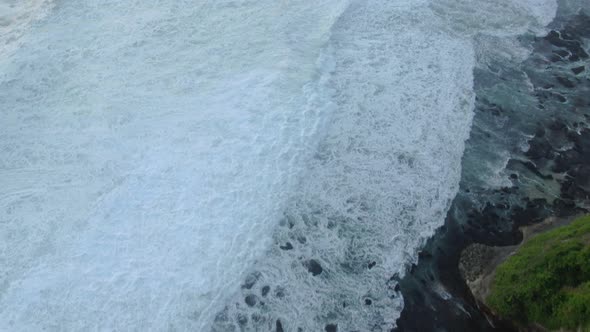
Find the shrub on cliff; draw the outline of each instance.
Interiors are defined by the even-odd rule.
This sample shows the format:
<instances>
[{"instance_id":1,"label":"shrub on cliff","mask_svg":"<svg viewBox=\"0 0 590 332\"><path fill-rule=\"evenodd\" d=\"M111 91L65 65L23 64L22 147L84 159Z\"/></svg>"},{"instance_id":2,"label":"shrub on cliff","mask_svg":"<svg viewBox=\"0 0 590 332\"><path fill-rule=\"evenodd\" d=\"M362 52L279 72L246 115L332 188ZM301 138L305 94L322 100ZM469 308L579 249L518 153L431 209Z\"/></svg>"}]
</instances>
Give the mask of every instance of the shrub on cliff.
<instances>
[{"instance_id":1,"label":"shrub on cliff","mask_svg":"<svg viewBox=\"0 0 590 332\"><path fill-rule=\"evenodd\" d=\"M586 331L590 331L590 216L579 218L570 224L536 236L519 248L517 252L497 268L491 291L486 301L489 306L502 316L523 324L536 322L550 329L564 328L575 329L581 327Z\"/></svg>"}]
</instances>

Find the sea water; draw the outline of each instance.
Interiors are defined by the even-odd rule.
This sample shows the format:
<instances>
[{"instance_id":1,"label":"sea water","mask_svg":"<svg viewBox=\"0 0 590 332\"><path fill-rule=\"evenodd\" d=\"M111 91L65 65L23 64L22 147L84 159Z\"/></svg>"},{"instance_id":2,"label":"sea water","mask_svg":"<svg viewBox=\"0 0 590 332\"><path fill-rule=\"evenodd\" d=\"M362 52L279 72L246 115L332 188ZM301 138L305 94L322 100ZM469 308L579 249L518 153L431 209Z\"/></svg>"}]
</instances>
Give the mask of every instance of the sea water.
<instances>
[{"instance_id":1,"label":"sea water","mask_svg":"<svg viewBox=\"0 0 590 332\"><path fill-rule=\"evenodd\" d=\"M464 143L469 134L473 105L472 72L480 52L488 52L474 41L481 35L509 35L544 26L554 10L552 1L426 1L266 1L206 1L106 0L46 2L2 0L0 10L0 162L0 329L25 331L48 330L273 330L279 320L286 330L320 330L331 323L346 331L391 328L403 306L392 276L400 277L416 257L417 250L442 222L458 186ZM310 272L314 263L322 267L321 273Z\"/></svg>"}]
</instances>

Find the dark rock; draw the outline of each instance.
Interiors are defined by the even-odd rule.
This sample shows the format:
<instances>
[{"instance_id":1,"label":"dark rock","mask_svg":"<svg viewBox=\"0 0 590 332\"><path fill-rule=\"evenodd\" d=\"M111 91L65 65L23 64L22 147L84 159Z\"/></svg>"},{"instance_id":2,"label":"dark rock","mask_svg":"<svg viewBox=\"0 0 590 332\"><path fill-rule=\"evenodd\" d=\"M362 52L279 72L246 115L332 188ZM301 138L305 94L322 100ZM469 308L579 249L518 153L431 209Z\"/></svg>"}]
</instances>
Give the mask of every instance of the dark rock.
<instances>
[{"instance_id":1,"label":"dark rock","mask_svg":"<svg viewBox=\"0 0 590 332\"><path fill-rule=\"evenodd\" d=\"M325 326L325 332L337 332L337 325L335 324L329 324Z\"/></svg>"},{"instance_id":2,"label":"dark rock","mask_svg":"<svg viewBox=\"0 0 590 332\"><path fill-rule=\"evenodd\" d=\"M581 73L585 70L585 66L581 66L573 68L570 70L576 75L580 74Z\"/></svg>"},{"instance_id":3,"label":"dark rock","mask_svg":"<svg viewBox=\"0 0 590 332\"><path fill-rule=\"evenodd\" d=\"M275 290L275 297L279 298L283 298L285 295L284 289L280 287L277 287Z\"/></svg>"},{"instance_id":4,"label":"dark rock","mask_svg":"<svg viewBox=\"0 0 590 332\"><path fill-rule=\"evenodd\" d=\"M245 302L248 306L252 307L256 305L257 301L257 299L256 295L250 294L245 297Z\"/></svg>"},{"instance_id":5,"label":"dark rock","mask_svg":"<svg viewBox=\"0 0 590 332\"><path fill-rule=\"evenodd\" d=\"M527 201L524 207L517 206L513 208L512 215L511 213L510 218L518 227L540 222L541 221L550 215L550 207L545 199L536 199Z\"/></svg>"},{"instance_id":6,"label":"dark rock","mask_svg":"<svg viewBox=\"0 0 590 332\"><path fill-rule=\"evenodd\" d=\"M372 300L370 299L365 299L365 305L371 305L372 304Z\"/></svg>"},{"instance_id":7,"label":"dark rock","mask_svg":"<svg viewBox=\"0 0 590 332\"><path fill-rule=\"evenodd\" d=\"M373 261L368 264L368 269L372 269L376 264L377 263Z\"/></svg>"},{"instance_id":8,"label":"dark rock","mask_svg":"<svg viewBox=\"0 0 590 332\"><path fill-rule=\"evenodd\" d=\"M281 321L278 319L277 318L275 326L276 324L275 332L284 332L284 331Z\"/></svg>"},{"instance_id":9,"label":"dark rock","mask_svg":"<svg viewBox=\"0 0 590 332\"><path fill-rule=\"evenodd\" d=\"M555 214L560 217L564 217L571 216L579 212L575 204L572 200L566 199L556 199L553 205L554 206Z\"/></svg>"},{"instance_id":10,"label":"dark rock","mask_svg":"<svg viewBox=\"0 0 590 332\"><path fill-rule=\"evenodd\" d=\"M285 245L281 246L280 245L280 249L285 250L292 250L294 248L292 244L289 242L288 241Z\"/></svg>"},{"instance_id":11,"label":"dark rock","mask_svg":"<svg viewBox=\"0 0 590 332\"><path fill-rule=\"evenodd\" d=\"M578 41L576 49L576 53L573 53L571 57L570 55L570 61L574 61L574 60L572 60L573 57L577 57L578 59L576 60L575 61L579 61L579 57L580 58L583 59L587 59L589 56L587 52L584 49Z\"/></svg>"},{"instance_id":12,"label":"dark rock","mask_svg":"<svg viewBox=\"0 0 590 332\"><path fill-rule=\"evenodd\" d=\"M427 250L423 250L419 252L418 255L420 259L424 259L431 258L432 256Z\"/></svg>"},{"instance_id":13,"label":"dark rock","mask_svg":"<svg viewBox=\"0 0 590 332\"><path fill-rule=\"evenodd\" d=\"M544 38L552 44L556 46L560 46L561 44L561 38L560 34L556 31L555 30L551 30L547 36Z\"/></svg>"},{"instance_id":14,"label":"dark rock","mask_svg":"<svg viewBox=\"0 0 590 332\"><path fill-rule=\"evenodd\" d=\"M261 273L259 272L252 272L254 273L250 273L246 278L244 283L241 287L243 288L241 289L251 289L259 279L261 277Z\"/></svg>"},{"instance_id":15,"label":"dark rock","mask_svg":"<svg viewBox=\"0 0 590 332\"><path fill-rule=\"evenodd\" d=\"M529 141L529 150L525 153L527 157L533 160L537 160L542 158L547 159L552 159L552 147L548 140L544 137L538 138L540 137L535 137Z\"/></svg>"},{"instance_id":16,"label":"dark rock","mask_svg":"<svg viewBox=\"0 0 590 332\"><path fill-rule=\"evenodd\" d=\"M297 237L297 241L302 244L305 244L307 240L305 236L301 235Z\"/></svg>"},{"instance_id":17,"label":"dark rock","mask_svg":"<svg viewBox=\"0 0 590 332\"><path fill-rule=\"evenodd\" d=\"M548 32L550 33L544 38L552 44L556 46L562 46L562 42L560 35L557 31L552 30L552 31Z\"/></svg>"},{"instance_id":18,"label":"dark rock","mask_svg":"<svg viewBox=\"0 0 590 332\"><path fill-rule=\"evenodd\" d=\"M309 272L312 273L313 276L316 276L322 273L323 271L323 269L319 262L313 259L312 259L308 261L306 265Z\"/></svg>"},{"instance_id":19,"label":"dark rock","mask_svg":"<svg viewBox=\"0 0 590 332\"><path fill-rule=\"evenodd\" d=\"M564 50L558 50L553 52L558 55L562 58L564 58L571 54L570 53Z\"/></svg>"},{"instance_id":20,"label":"dark rock","mask_svg":"<svg viewBox=\"0 0 590 332\"><path fill-rule=\"evenodd\" d=\"M527 169L540 178L548 180L553 178L553 176L549 174L550 175L545 175L540 172L535 164L529 161L521 161L522 165L524 165Z\"/></svg>"},{"instance_id":21,"label":"dark rock","mask_svg":"<svg viewBox=\"0 0 590 332\"><path fill-rule=\"evenodd\" d=\"M267 297L265 296L269 293L270 289L270 286L266 285L262 287L261 294L263 297Z\"/></svg>"},{"instance_id":22,"label":"dark rock","mask_svg":"<svg viewBox=\"0 0 590 332\"><path fill-rule=\"evenodd\" d=\"M567 98L566 98L562 95L558 93L553 93L552 96L554 96L559 102L563 103L567 102Z\"/></svg>"},{"instance_id":23,"label":"dark rock","mask_svg":"<svg viewBox=\"0 0 590 332\"><path fill-rule=\"evenodd\" d=\"M248 317L245 315L241 313L239 313L237 318L238 320L238 324L243 327L244 326L248 323Z\"/></svg>"},{"instance_id":24,"label":"dark rock","mask_svg":"<svg viewBox=\"0 0 590 332\"><path fill-rule=\"evenodd\" d=\"M555 163L553 167L552 166L552 171L557 173L561 173L565 172L570 169L572 165L578 164L581 159L581 154L577 151L572 149L567 151L561 152L555 159Z\"/></svg>"},{"instance_id":25,"label":"dark rock","mask_svg":"<svg viewBox=\"0 0 590 332\"><path fill-rule=\"evenodd\" d=\"M574 88L575 86L575 84L566 78L562 77L557 77L558 82L562 85L567 88Z\"/></svg>"}]
</instances>

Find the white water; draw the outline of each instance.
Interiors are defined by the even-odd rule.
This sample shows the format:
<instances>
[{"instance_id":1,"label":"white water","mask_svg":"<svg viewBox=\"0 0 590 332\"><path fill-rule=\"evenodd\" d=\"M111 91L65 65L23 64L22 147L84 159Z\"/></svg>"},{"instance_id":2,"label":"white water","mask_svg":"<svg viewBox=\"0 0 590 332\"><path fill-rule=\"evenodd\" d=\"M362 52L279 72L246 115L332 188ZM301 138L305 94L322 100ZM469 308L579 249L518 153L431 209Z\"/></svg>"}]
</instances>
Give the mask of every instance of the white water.
<instances>
[{"instance_id":1,"label":"white water","mask_svg":"<svg viewBox=\"0 0 590 332\"><path fill-rule=\"evenodd\" d=\"M208 330L216 313L235 297L247 270L261 270L265 281L288 289L287 300L269 300L270 317L282 317L288 323L297 321L315 332L336 316L342 328L365 328L370 325L391 326L402 307L401 299L388 297L387 279L415 259L415 251L442 221L459 182L460 160L471 122L473 45L452 18L444 17L445 7L429 7L430 1L366 2L338 0L317 3L298 1L93 1L61 1L46 18L31 24L32 10L25 16L1 13L6 27L18 27L19 44L0 58L0 283L0 330ZM319 227L306 225L287 232L275 228L283 214L302 221L319 214ZM274 244L297 235L307 236L309 246L297 248L286 257ZM299 257L319 259L326 271L321 278L310 278ZM379 262L371 273L348 273L341 263L366 265L365 258ZM341 296L354 302L341 313L334 309ZM376 302L372 310L364 309L359 303L368 295ZM352 221L329 228L324 222L338 219Z\"/></svg>"},{"instance_id":2,"label":"white water","mask_svg":"<svg viewBox=\"0 0 590 332\"><path fill-rule=\"evenodd\" d=\"M53 1L49 0L0 0L0 58L9 56L14 50L18 48L21 43L21 37L28 29L33 22L41 18L49 12L52 7Z\"/></svg>"}]
</instances>

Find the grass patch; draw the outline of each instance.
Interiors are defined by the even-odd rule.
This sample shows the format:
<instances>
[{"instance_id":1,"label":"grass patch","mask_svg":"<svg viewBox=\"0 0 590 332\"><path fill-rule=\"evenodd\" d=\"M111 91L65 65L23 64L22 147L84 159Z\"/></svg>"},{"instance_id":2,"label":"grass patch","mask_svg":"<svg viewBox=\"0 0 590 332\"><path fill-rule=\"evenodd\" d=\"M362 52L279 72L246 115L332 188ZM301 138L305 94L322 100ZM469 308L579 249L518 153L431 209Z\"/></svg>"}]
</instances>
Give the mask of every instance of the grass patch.
<instances>
[{"instance_id":1,"label":"grass patch","mask_svg":"<svg viewBox=\"0 0 590 332\"><path fill-rule=\"evenodd\" d=\"M538 323L550 329L568 328L573 330L581 327L585 331L590 331L590 215L578 219L570 224L536 236L520 247L518 251L497 268L490 294L486 300L487 304L499 314L523 325L534 322Z\"/></svg>"}]
</instances>

